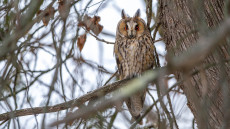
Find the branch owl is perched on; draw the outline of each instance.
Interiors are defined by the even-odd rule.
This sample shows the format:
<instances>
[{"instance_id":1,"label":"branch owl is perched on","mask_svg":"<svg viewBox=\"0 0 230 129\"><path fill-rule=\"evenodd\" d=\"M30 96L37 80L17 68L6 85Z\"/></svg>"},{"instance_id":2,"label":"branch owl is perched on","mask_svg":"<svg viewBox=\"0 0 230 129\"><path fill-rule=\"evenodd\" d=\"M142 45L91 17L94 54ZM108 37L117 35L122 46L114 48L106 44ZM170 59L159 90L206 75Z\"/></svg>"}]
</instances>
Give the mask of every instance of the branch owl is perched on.
<instances>
[{"instance_id":1,"label":"branch owl is perched on","mask_svg":"<svg viewBox=\"0 0 230 129\"><path fill-rule=\"evenodd\" d=\"M150 32L147 27L145 21L141 18L140 17L140 10L138 9L134 16L130 17L125 14L124 10L122 10L121 14L122 18L119 22L117 28L116 35L116 39L114 47L114 51L118 68L119 74L120 79L123 79L132 78L139 75L145 71L152 68L155 66L154 61L154 53L155 49L151 37ZM125 101L128 108L132 116L132 120L136 120L139 118L142 111L145 98L146 94L146 90L143 90L133 95L126 100Z\"/></svg>"}]
</instances>

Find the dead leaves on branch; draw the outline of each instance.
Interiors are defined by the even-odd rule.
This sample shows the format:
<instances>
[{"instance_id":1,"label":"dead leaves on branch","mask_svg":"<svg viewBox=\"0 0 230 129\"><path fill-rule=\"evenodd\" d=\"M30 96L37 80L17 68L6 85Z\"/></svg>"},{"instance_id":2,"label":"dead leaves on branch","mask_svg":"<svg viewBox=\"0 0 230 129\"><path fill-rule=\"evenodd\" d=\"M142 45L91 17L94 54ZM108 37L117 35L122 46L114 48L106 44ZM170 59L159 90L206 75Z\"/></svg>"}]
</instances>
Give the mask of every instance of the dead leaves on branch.
<instances>
[{"instance_id":1,"label":"dead leaves on branch","mask_svg":"<svg viewBox=\"0 0 230 129\"><path fill-rule=\"evenodd\" d=\"M43 14L42 21L45 26L47 26L50 20L54 18L55 9L52 7L48 7L48 8L44 10L40 10L37 12L37 16L41 14Z\"/></svg>"},{"instance_id":2,"label":"dead leaves on branch","mask_svg":"<svg viewBox=\"0 0 230 129\"><path fill-rule=\"evenodd\" d=\"M100 20L100 17L99 16L95 16L92 18L86 14L83 18L83 20L78 23L78 26L81 27L85 27L86 30L89 31L91 30L96 36L102 31L103 27L103 26L99 24ZM82 51L83 48L86 40L86 33L78 37L78 41L77 44L80 51Z\"/></svg>"},{"instance_id":3,"label":"dead leaves on branch","mask_svg":"<svg viewBox=\"0 0 230 129\"><path fill-rule=\"evenodd\" d=\"M79 36L77 40L77 45L80 51L82 51L83 48L86 41L87 36L85 35L89 32L87 31L92 31L97 37L101 32L103 28L103 26L99 24L99 23L101 19L99 16L95 16L91 17L86 14L85 14L82 20L79 21L78 26L79 27L84 27L86 31L84 34ZM54 15L56 11L52 6L48 7L44 10L40 10L37 12L37 16L42 15L42 21L45 26L47 26L50 20L54 18ZM68 17L70 10L70 3L66 0L58 0L58 11L62 19L66 19Z\"/></svg>"},{"instance_id":4,"label":"dead leaves on branch","mask_svg":"<svg viewBox=\"0 0 230 129\"><path fill-rule=\"evenodd\" d=\"M80 21L78 25L79 27L83 27L84 26L88 32L89 31L91 30L95 35L97 35L102 31L103 27L103 26L99 24L100 20L100 17L99 16L95 16L92 18L86 14L83 18L83 21Z\"/></svg>"},{"instance_id":5,"label":"dead leaves on branch","mask_svg":"<svg viewBox=\"0 0 230 129\"><path fill-rule=\"evenodd\" d=\"M54 18L54 15L56 11L54 8L55 7L50 7L52 6L48 7L44 10L40 10L37 12L37 16L41 15L40 14L44 15L42 17L42 21L45 26L47 26L50 20ZM67 2L67 0L59 0L58 2L59 6L58 7L58 11L60 15L60 16L62 19L66 19L68 17L70 10L70 4L71 3Z\"/></svg>"},{"instance_id":6,"label":"dead leaves on branch","mask_svg":"<svg viewBox=\"0 0 230 129\"><path fill-rule=\"evenodd\" d=\"M60 15L62 19L66 19L68 17L70 10L70 3L65 0L59 0L58 3L59 3L58 10Z\"/></svg>"}]
</instances>

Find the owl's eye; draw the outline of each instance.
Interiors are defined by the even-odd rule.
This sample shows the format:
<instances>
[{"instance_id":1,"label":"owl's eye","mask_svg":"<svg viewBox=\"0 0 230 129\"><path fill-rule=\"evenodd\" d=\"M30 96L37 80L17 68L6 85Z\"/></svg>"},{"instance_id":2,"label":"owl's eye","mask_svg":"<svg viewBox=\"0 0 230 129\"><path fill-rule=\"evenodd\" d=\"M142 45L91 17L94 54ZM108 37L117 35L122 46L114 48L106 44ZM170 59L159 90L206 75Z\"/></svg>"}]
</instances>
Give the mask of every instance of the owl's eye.
<instances>
[{"instance_id":1,"label":"owl's eye","mask_svg":"<svg viewBox=\"0 0 230 129\"><path fill-rule=\"evenodd\" d=\"M137 31L139 30L139 26L137 24L135 27L136 32Z\"/></svg>"},{"instance_id":2,"label":"owl's eye","mask_svg":"<svg viewBox=\"0 0 230 129\"><path fill-rule=\"evenodd\" d=\"M124 28L124 30L128 30L128 26L126 25Z\"/></svg>"}]
</instances>

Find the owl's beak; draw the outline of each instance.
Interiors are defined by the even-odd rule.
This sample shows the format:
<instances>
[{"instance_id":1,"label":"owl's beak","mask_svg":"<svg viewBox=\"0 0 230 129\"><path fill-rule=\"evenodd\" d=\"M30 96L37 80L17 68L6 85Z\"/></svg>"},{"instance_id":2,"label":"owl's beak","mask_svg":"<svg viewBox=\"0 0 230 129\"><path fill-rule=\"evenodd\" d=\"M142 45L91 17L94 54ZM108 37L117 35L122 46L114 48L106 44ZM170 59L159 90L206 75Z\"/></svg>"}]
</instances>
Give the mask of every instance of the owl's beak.
<instances>
[{"instance_id":1,"label":"owl's beak","mask_svg":"<svg viewBox=\"0 0 230 129\"><path fill-rule=\"evenodd\" d=\"M130 38L130 39L135 37L133 30L131 30L130 35L129 33L128 38Z\"/></svg>"},{"instance_id":2,"label":"owl's beak","mask_svg":"<svg viewBox=\"0 0 230 129\"><path fill-rule=\"evenodd\" d=\"M128 38L134 38L134 35L132 34L128 36L130 37Z\"/></svg>"}]
</instances>

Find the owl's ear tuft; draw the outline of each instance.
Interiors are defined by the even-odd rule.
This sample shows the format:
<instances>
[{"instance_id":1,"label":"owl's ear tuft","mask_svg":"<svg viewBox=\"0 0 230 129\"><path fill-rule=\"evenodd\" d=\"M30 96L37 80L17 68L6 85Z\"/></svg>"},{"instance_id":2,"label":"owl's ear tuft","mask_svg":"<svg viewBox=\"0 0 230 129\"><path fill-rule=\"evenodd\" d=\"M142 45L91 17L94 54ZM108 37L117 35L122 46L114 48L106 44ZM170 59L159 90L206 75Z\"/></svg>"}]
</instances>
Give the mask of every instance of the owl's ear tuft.
<instances>
[{"instance_id":1,"label":"owl's ear tuft","mask_svg":"<svg viewBox=\"0 0 230 129\"><path fill-rule=\"evenodd\" d=\"M139 18L140 16L140 9L138 9L135 14L134 17L135 18Z\"/></svg>"},{"instance_id":2,"label":"owl's ear tuft","mask_svg":"<svg viewBox=\"0 0 230 129\"><path fill-rule=\"evenodd\" d=\"M122 19L128 18L127 17L127 16L123 8L121 14Z\"/></svg>"}]
</instances>

